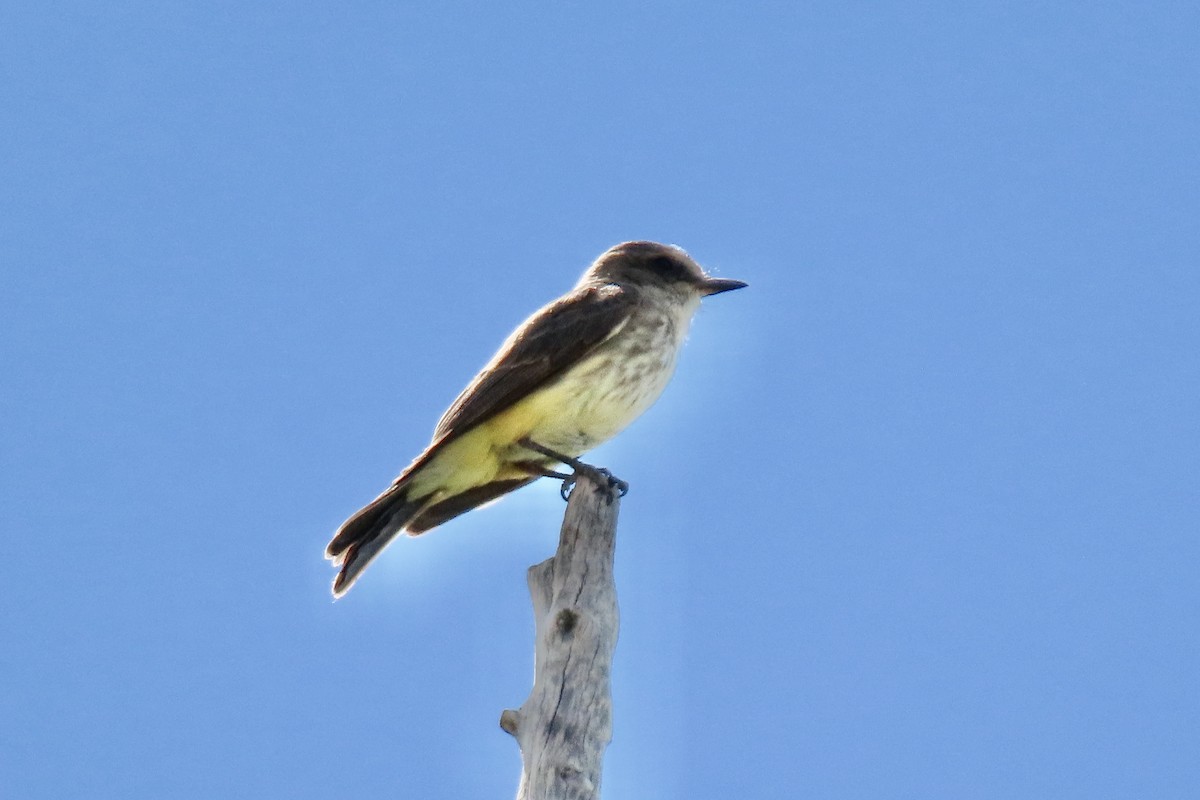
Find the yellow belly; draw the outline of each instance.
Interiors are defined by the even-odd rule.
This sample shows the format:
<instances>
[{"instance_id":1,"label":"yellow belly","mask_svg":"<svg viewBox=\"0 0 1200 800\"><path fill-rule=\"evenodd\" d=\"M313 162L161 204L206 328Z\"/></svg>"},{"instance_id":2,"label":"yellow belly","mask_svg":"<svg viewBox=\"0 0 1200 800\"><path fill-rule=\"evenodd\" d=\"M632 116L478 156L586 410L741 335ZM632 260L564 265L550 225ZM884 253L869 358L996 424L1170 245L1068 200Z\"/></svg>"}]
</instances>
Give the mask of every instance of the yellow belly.
<instances>
[{"instance_id":1,"label":"yellow belly","mask_svg":"<svg viewBox=\"0 0 1200 800\"><path fill-rule=\"evenodd\" d=\"M660 396L672 374L687 323L695 305L679 309L679 319L644 327L644 335L631 336L633 325L601 346L596 352L554 381L446 445L438 455L412 478L412 486L418 495L441 491L449 496L495 480L526 477L529 471L515 465L520 462L552 463L517 443L527 437L561 454L576 457L616 435L648 408Z\"/></svg>"}]
</instances>

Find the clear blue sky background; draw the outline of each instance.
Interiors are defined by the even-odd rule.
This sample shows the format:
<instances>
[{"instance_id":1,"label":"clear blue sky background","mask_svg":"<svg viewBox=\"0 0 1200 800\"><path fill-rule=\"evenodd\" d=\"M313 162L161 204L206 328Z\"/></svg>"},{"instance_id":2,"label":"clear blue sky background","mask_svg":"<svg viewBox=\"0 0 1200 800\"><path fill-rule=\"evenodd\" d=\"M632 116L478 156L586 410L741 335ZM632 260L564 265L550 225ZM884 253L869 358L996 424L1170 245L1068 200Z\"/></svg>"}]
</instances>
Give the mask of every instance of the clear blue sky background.
<instances>
[{"instance_id":1,"label":"clear blue sky background","mask_svg":"<svg viewBox=\"0 0 1200 800\"><path fill-rule=\"evenodd\" d=\"M421 450L442 410L517 322L571 285L595 254L623 239L677 242L718 275L748 280L752 288L706 302L664 400L594 458L633 483L622 509L617 568L623 619L614 677L616 720L604 781L611 798L1195 798L1200 792L1200 422L1200 13L1194 3L524 3L116 3L15 4L0 13L0 524L7 555L0 618L0 795L13 798L508 798L515 791L519 753L496 719L527 696L532 676L532 626L523 570L552 553L563 506L548 481L387 552L343 602L331 602L322 548L332 530Z\"/></svg>"}]
</instances>

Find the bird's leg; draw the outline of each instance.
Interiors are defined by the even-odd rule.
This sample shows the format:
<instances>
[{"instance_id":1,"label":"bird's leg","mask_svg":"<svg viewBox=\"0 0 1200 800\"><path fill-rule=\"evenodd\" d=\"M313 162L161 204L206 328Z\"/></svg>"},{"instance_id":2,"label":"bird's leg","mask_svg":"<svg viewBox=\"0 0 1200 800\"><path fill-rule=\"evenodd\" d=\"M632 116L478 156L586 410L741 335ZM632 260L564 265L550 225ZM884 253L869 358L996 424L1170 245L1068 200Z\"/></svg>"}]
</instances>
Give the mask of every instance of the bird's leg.
<instances>
[{"instance_id":1,"label":"bird's leg","mask_svg":"<svg viewBox=\"0 0 1200 800\"><path fill-rule=\"evenodd\" d=\"M616 490L619 497L624 497L630 488L628 483L614 476L605 468L599 468L553 450L526 437L518 441L521 446L571 467L575 470L575 475L567 475L543 469L540 474L551 477L560 478L564 481L560 489L560 495L566 500L576 480L576 475L581 473L588 474L601 483L606 484L610 490Z\"/></svg>"},{"instance_id":2,"label":"bird's leg","mask_svg":"<svg viewBox=\"0 0 1200 800\"><path fill-rule=\"evenodd\" d=\"M536 461L530 460L526 461L513 462L513 466L522 469L532 476L548 477L563 480L571 479L573 477L570 473L559 472L548 468Z\"/></svg>"},{"instance_id":3,"label":"bird's leg","mask_svg":"<svg viewBox=\"0 0 1200 800\"><path fill-rule=\"evenodd\" d=\"M522 468L530 475L537 476L555 478L563 481L560 491L560 496L565 500L569 499L569 489L574 485L576 478L574 474L559 472L548 468L537 461L527 461L515 462L514 466Z\"/></svg>"}]
</instances>

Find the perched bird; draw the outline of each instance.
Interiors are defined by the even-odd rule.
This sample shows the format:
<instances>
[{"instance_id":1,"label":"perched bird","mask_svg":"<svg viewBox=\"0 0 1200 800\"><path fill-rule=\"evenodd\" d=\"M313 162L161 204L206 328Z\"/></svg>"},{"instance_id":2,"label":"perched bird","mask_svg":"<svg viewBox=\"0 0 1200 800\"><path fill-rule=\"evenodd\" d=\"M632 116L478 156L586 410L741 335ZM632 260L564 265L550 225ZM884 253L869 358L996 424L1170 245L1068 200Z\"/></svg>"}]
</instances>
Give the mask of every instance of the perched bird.
<instances>
[{"instance_id":1,"label":"perched bird","mask_svg":"<svg viewBox=\"0 0 1200 800\"><path fill-rule=\"evenodd\" d=\"M344 522L327 546L326 555L340 570L333 583L333 596L341 597L383 548L402 531L415 536L544 476L568 477L551 469L558 463L586 469L576 458L621 431L656 401L671 377L687 328L703 297L747 286L744 282L710 277L679 247L638 240L617 245L598 257L571 291L544 307L518 327L445 413L435 428L432 442L383 493Z\"/></svg>"}]
</instances>

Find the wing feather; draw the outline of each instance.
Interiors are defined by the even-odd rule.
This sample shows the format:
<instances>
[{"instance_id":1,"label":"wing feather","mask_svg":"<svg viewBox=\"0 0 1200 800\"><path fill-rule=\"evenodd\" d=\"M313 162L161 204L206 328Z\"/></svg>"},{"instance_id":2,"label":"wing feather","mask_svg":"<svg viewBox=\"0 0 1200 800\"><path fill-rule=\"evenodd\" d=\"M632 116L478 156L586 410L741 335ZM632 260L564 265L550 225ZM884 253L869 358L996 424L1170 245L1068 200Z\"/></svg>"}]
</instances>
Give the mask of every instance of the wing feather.
<instances>
[{"instance_id":1,"label":"wing feather","mask_svg":"<svg viewBox=\"0 0 1200 800\"><path fill-rule=\"evenodd\" d=\"M633 299L628 292L615 285L580 288L552 303L535 314L513 333L493 358L454 401L438 423L434 435L435 442L440 443L463 433L510 407L527 395L549 384L622 328L630 317Z\"/></svg>"}]
</instances>

